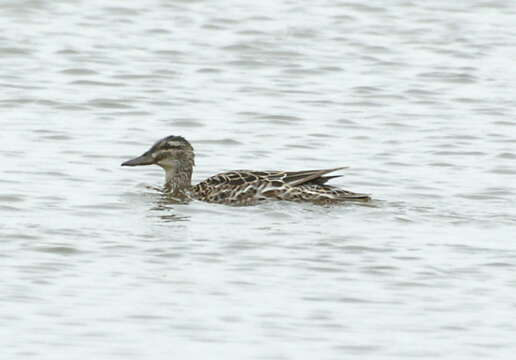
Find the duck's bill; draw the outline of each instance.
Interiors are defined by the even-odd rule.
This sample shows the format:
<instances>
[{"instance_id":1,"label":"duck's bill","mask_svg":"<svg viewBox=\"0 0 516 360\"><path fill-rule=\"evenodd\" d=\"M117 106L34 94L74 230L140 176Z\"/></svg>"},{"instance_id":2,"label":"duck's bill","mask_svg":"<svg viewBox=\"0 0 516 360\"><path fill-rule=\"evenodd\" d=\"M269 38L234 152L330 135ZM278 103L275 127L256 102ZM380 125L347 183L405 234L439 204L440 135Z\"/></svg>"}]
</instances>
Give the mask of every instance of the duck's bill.
<instances>
[{"instance_id":1,"label":"duck's bill","mask_svg":"<svg viewBox=\"0 0 516 360\"><path fill-rule=\"evenodd\" d=\"M153 158L149 155L143 155L138 157L127 161L121 164L121 166L136 166L151 165L155 163Z\"/></svg>"}]
</instances>

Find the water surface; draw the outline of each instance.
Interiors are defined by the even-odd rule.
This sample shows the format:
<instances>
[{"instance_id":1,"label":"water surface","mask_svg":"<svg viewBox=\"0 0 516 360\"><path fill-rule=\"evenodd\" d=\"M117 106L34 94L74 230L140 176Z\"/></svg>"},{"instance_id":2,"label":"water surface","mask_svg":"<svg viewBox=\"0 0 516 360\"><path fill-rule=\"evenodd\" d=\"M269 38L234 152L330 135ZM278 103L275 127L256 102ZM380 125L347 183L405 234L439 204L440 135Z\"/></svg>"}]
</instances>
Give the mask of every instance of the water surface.
<instances>
[{"instance_id":1,"label":"water surface","mask_svg":"<svg viewBox=\"0 0 516 360\"><path fill-rule=\"evenodd\" d=\"M66 359L73 358L128 359L212 358L221 359L336 359L359 357L370 359L511 359L516 350L515 317L516 133L515 3L508 1L429 2L391 1L240 2L162 1L112 3L72 1L27 1L8 1L0 6L0 71L1 97L0 270L0 335L3 359ZM187 205L170 204L149 187L161 185L163 174L159 168L120 168L120 163L145 151L155 140L170 134L185 136L197 151L194 181L230 169L300 169L350 166L334 184L353 191L370 193L376 200L368 206L350 204L324 207L308 204L268 203L252 207L232 207L194 202Z\"/></svg>"}]
</instances>

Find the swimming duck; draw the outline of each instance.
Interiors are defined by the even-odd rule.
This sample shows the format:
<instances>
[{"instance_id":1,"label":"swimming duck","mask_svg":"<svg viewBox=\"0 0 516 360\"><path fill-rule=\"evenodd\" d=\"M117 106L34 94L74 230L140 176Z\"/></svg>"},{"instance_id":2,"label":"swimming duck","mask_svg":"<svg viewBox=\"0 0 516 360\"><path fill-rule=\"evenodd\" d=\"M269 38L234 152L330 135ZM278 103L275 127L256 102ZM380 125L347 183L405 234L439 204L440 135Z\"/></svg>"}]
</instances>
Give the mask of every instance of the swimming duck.
<instances>
[{"instance_id":1,"label":"swimming duck","mask_svg":"<svg viewBox=\"0 0 516 360\"><path fill-rule=\"evenodd\" d=\"M238 170L221 173L209 178L192 187L191 180L194 164L194 149L184 137L171 135L159 140L147 151L142 155L121 164L123 166L139 166L156 164L165 170L165 183L163 191L178 199L195 199L215 203L234 205L252 205L265 200L271 199L295 201L304 201L316 203L333 203L345 201L369 201L370 197L365 194L359 194L344 190L325 184L328 180L339 176L323 176L334 171L344 169L344 167L328 169L289 172L285 171L262 171Z\"/></svg>"}]
</instances>

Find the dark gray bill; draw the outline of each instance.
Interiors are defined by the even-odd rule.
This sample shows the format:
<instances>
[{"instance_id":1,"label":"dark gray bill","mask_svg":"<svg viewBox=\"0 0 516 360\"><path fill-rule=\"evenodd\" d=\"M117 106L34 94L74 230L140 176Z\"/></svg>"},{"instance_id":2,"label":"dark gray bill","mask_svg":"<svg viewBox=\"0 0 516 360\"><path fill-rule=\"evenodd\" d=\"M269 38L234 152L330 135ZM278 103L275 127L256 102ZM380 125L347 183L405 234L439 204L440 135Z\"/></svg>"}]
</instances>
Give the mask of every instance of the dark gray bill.
<instances>
[{"instance_id":1,"label":"dark gray bill","mask_svg":"<svg viewBox=\"0 0 516 360\"><path fill-rule=\"evenodd\" d=\"M154 164L154 159L149 155L144 154L136 158L127 161L121 164L121 166L136 166L149 165Z\"/></svg>"}]
</instances>

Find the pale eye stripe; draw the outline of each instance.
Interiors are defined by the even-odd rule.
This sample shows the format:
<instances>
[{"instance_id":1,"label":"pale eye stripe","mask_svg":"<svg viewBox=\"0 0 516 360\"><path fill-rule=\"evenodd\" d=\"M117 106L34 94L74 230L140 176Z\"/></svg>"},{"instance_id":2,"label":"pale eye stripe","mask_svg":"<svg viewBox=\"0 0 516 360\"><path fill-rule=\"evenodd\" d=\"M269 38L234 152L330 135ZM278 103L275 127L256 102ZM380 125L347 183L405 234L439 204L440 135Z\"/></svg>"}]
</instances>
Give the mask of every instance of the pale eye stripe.
<instances>
[{"instance_id":1,"label":"pale eye stripe","mask_svg":"<svg viewBox=\"0 0 516 360\"><path fill-rule=\"evenodd\" d=\"M155 158L161 157L165 155L165 154L169 154L171 152L167 150L158 150L160 151L151 154L152 157Z\"/></svg>"}]
</instances>

